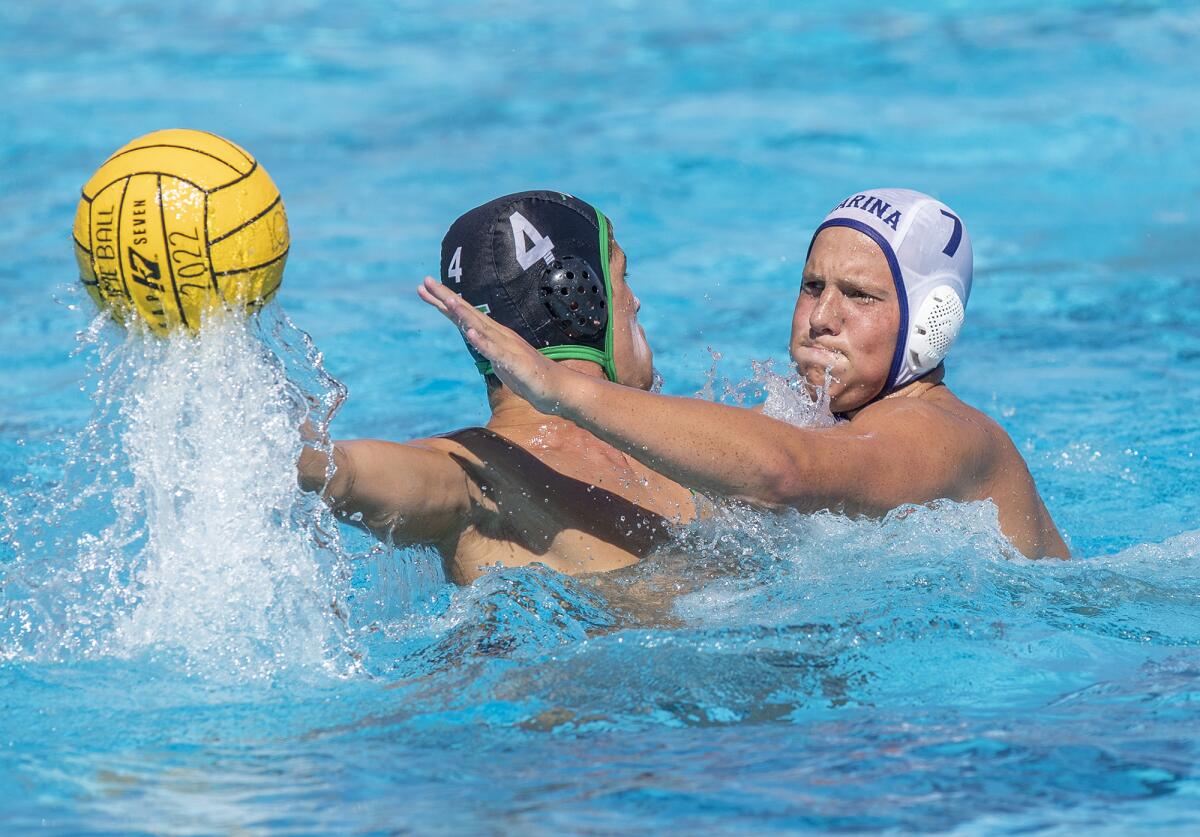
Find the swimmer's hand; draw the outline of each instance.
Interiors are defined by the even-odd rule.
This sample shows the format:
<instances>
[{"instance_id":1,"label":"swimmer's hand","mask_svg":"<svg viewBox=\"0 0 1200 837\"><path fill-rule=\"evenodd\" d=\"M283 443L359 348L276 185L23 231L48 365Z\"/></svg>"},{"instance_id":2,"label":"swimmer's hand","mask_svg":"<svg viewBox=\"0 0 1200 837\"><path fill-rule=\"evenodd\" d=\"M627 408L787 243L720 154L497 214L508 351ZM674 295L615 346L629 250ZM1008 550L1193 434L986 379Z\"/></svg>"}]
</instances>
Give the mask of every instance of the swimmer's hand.
<instances>
[{"instance_id":1,"label":"swimmer's hand","mask_svg":"<svg viewBox=\"0 0 1200 837\"><path fill-rule=\"evenodd\" d=\"M451 289L427 276L417 292L423 300L436 308L457 326L471 345L492 363L494 372L503 384L543 413L556 414L560 411L562 395L573 377L572 373L538 352L518 334L477 310Z\"/></svg>"}]
</instances>

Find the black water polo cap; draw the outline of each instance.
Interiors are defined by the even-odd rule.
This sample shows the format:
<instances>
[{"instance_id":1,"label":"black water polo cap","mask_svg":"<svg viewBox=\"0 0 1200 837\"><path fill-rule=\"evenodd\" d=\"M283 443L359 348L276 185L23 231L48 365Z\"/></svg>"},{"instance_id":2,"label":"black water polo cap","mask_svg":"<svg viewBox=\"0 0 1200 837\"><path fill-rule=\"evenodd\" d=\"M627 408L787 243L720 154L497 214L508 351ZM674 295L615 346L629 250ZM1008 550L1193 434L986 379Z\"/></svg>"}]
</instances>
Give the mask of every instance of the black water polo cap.
<instances>
[{"instance_id":1,"label":"black water polo cap","mask_svg":"<svg viewBox=\"0 0 1200 837\"><path fill-rule=\"evenodd\" d=\"M517 332L543 354L555 360L578 359L599 363L610 380L617 380L612 354L611 283L609 261L609 219L587 203L562 192L528 191L497 198L464 214L452 224L442 243L441 281L478 309ZM467 344L481 374L491 374L491 364Z\"/></svg>"}]
</instances>

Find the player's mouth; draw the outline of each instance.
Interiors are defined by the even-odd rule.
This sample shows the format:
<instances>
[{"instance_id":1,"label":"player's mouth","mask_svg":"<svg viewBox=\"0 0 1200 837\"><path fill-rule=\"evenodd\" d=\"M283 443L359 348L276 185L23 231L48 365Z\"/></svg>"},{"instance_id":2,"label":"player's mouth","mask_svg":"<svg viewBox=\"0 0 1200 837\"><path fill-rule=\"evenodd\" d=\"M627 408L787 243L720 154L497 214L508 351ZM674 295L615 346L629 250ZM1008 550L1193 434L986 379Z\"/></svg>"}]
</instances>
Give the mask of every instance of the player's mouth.
<instances>
[{"instance_id":1,"label":"player's mouth","mask_svg":"<svg viewBox=\"0 0 1200 837\"><path fill-rule=\"evenodd\" d=\"M829 365L844 360L845 356L840 350L817 344L800 344L794 348L793 352L796 362L808 361L820 365Z\"/></svg>"}]
</instances>

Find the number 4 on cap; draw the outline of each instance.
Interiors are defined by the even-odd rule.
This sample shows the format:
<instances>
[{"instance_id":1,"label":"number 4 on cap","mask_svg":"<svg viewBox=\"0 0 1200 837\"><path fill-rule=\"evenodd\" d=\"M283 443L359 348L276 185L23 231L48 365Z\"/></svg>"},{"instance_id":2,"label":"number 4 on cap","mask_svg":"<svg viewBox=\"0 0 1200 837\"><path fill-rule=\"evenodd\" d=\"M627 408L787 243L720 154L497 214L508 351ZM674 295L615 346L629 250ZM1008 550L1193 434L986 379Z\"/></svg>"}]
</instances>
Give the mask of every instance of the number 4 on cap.
<instances>
[{"instance_id":1,"label":"number 4 on cap","mask_svg":"<svg viewBox=\"0 0 1200 837\"><path fill-rule=\"evenodd\" d=\"M519 212L513 212L510 216L510 224L512 231L516 258L522 270L527 270L539 259L543 259L549 266L553 261L553 250L554 246L549 236L542 236L536 228ZM527 238L529 242L529 247L525 242Z\"/></svg>"}]
</instances>

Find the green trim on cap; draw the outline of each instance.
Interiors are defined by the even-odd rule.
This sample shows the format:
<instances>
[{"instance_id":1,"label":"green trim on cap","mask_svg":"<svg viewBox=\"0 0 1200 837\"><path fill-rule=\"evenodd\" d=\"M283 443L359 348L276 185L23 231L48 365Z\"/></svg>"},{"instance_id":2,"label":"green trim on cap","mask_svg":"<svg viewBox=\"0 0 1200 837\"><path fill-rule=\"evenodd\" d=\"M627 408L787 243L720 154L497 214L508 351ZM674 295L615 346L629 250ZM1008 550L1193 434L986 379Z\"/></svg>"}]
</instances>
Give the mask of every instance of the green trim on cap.
<instances>
[{"instance_id":1,"label":"green trim on cap","mask_svg":"<svg viewBox=\"0 0 1200 837\"><path fill-rule=\"evenodd\" d=\"M600 351L590 347L568 345L547 347L537 350L543 355L553 360L582 360L596 363L606 368L607 364L605 355ZM477 370L483 375L494 374L492 364L486 361L476 362Z\"/></svg>"},{"instance_id":2,"label":"green trim on cap","mask_svg":"<svg viewBox=\"0 0 1200 837\"><path fill-rule=\"evenodd\" d=\"M606 325L605 348L601 364L608 379L613 382L617 382L617 374L613 351L613 328L615 313L613 306L613 292L610 274L610 253L608 228L608 222L603 213L593 207L596 213L598 222L602 272L604 277L607 311Z\"/></svg>"}]
</instances>

